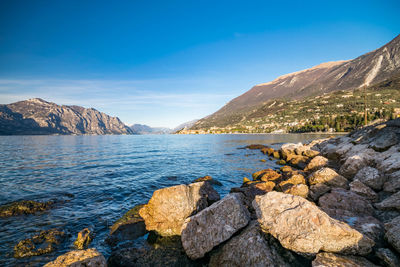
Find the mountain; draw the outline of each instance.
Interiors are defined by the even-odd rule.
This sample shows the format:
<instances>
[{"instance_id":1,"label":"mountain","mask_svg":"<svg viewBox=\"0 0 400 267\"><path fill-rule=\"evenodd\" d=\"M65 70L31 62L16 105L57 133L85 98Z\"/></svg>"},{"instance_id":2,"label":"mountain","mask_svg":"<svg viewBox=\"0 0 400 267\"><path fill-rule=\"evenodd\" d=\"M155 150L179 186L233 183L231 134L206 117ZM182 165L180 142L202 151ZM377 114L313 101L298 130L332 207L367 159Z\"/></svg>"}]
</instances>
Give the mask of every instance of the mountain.
<instances>
[{"instance_id":1,"label":"mountain","mask_svg":"<svg viewBox=\"0 0 400 267\"><path fill-rule=\"evenodd\" d=\"M174 133L179 131L188 129L192 127L198 120L199 119L197 119L187 122L181 124L176 127L171 131L174 132Z\"/></svg>"},{"instance_id":2,"label":"mountain","mask_svg":"<svg viewBox=\"0 0 400 267\"><path fill-rule=\"evenodd\" d=\"M98 111L92 108L86 108L79 106L61 106L44 100L39 98L35 98L6 105L0 105L0 135L37 135L58 134L67 135L71 134L78 135L90 134L93 135L116 134L133 134L133 131L123 123L116 117L112 117L104 113Z\"/></svg>"},{"instance_id":3,"label":"mountain","mask_svg":"<svg viewBox=\"0 0 400 267\"><path fill-rule=\"evenodd\" d=\"M147 125L138 124L134 124L129 128L136 134L168 134L172 132L173 131L169 128L161 127L151 127Z\"/></svg>"},{"instance_id":4,"label":"mountain","mask_svg":"<svg viewBox=\"0 0 400 267\"><path fill-rule=\"evenodd\" d=\"M257 85L252 88L240 96L232 100L215 113L199 120L191 129L208 129L212 127L226 127L246 120L248 113L252 112L273 100L295 100L303 99L310 96L315 96L340 90L352 90L379 83L400 74L400 34L394 39L382 47L352 60L331 62L323 63L317 66L304 70L284 75L279 77L273 81Z\"/></svg>"}]
</instances>

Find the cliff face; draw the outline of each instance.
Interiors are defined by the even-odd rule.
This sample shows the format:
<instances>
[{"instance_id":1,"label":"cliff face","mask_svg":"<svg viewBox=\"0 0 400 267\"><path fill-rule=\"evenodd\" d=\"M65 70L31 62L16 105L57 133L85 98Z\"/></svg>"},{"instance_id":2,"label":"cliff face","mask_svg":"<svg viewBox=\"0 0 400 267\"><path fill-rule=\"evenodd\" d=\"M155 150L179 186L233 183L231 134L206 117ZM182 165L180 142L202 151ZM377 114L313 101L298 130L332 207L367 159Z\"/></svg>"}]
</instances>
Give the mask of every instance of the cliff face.
<instances>
[{"instance_id":1,"label":"cliff face","mask_svg":"<svg viewBox=\"0 0 400 267\"><path fill-rule=\"evenodd\" d=\"M373 85L400 74L400 35L382 47L352 60L331 62L323 63L312 68L284 75L279 77L273 81L257 85L231 101L215 113L198 121L193 128L198 129L215 126L225 126L226 122L237 121L243 119L243 114L259 107L271 100L280 99L294 100L314 95L319 95L339 90L351 90L366 86Z\"/></svg>"},{"instance_id":2,"label":"cliff face","mask_svg":"<svg viewBox=\"0 0 400 267\"><path fill-rule=\"evenodd\" d=\"M79 135L88 134L96 135L111 134L133 134L132 130L119 120L119 118L109 116L92 108L87 109L79 106L62 106L36 98L5 105L0 105L0 135L7 135L38 134L66 134L64 135L73 134Z\"/></svg>"}]
</instances>

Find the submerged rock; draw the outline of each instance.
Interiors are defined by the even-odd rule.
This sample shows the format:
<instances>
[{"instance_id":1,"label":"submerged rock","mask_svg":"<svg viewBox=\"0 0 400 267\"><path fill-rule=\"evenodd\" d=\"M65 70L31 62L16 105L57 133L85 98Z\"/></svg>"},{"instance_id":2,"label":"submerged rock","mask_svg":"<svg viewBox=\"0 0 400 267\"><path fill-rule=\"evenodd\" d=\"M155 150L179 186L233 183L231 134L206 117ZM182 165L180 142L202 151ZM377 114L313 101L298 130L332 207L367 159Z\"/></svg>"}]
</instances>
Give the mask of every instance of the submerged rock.
<instances>
[{"instance_id":1,"label":"submerged rock","mask_svg":"<svg viewBox=\"0 0 400 267\"><path fill-rule=\"evenodd\" d=\"M252 145L248 145L244 148L248 149L255 150L260 150L264 148L268 148L267 146L259 144L250 144Z\"/></svg>"},{"instance_id":2,"label":"submerged rock","mask_svg":"<svg viewBox=\"0 0 400 267\"><path fill-rule=\"evenodd\" d=\"M253 204L262 227L266 232L271 234L280 241L283 247L299 253L311 254L315 254L320 251L357 254L365 255L369 253L374 245L373 241L359 232L353 229L348 225L332 218L312 203L301 197L291 195L277 192L270 192L265 195L256 197Z\"/></svg>"},{"instance_id":3,"label":"submerged rock","mask_svg":"<svg viewBox=\"0 0 400 267\"><path fill-rule=\"evenodd\" d=\"M362 257L352 256L348 256L340 255L332 253L319 253L316 258L312 263L312 267L368 267L377 267L377 265L375 265L366 259Z\"/></svg>"},{"instance_id":4,"label":"submerged rock","mask_svg":"<svg viewBox=\"0 0 400 267\"><path fill-rule=\"evenodd\" d=\"M91 242L93 238L93 234L91 230L88 228L86 228L79 232L77 238L74 243L75 248L81 250L86 249Z\"/></svg>"},{"instance_id":5,"label":"submerged rock","mask_svg":"<svg viewBox=\"0 0 400 267\"><path fill-rule=\"evenodd\" d=\"M155 230L158 234L167 236L174 235L180 235L181 233L183 223L186 218L193 215L216 201L220 198L218 193L214 190L210 184L206 182L200 182L187 185L180 185L156 190L150 200L139 212L140 216L144 219L147 230Z\"/></svg>"},{"instance_id":6,"label":"submerged rock","mask_svg":"<svg viewBox=\"0 0 400 267\"><path fill-rule=\"evenodd\" d=\"M250 219L249 213L242 203L242 195L237 193L232 193L209 207L201 211L197 214L191 217L187 218L182 226L182 234L181 238L183 247L187 255L192 259L197 259L201 258L214 247L227 240L236 232L247 225Z\"/></svg>"},{"instance_id":7,"label":"submerged rock","mask_svg":"<svg viewBox=\"0 0 400 267\"><path fill-rule=\"evenodd\" d=\"M60 256L55 260L44 265L44 267L101 267L107 267L106 261L103 255L95 249L91 248L86 250L79 250L71 251Z\"/></svg>"},{"instance_id":8,"label":"submerged rock","mask_svg":"<svg viewBox=\"0 0 400 267\"><path fill-rule=\"evenodd\" d=\"M51 230L42 231L38 234L30 238L20 241L14 248L14 258L21 258L25 257L36 256L48 253L53 252L57 247L63 240L65 235L64 232L60 231L56 229L49 229Z\"/></svg>"},{"instance_id":9,"label":"submerged rock","mask_svg":"<svg viewBox=\"0 0 400 267\"><path fill-rule=\"evenodd\" d=\"M222 186L222 183L208 175L206 175L206 176L198 178L192 181L192 183L201 182L209 182L211 185Z\"/></svg>"},{"instance_id":10,"label":"submerged rock","mask_svg":"<svg viewBox=\"0 0 400 267\"><path fill-rule=\"evenodd\" d=\"M267 235L262 232L258 222L252 221L240 234L234 237L216 251L211 253L210 261L208 266L212 267L249 266L268 266L272 267L277 266L293 266L289 263L297 260L290 251L286 251L280 245L271 235Z\"/></svg>"},{"instance_id":11,"label":"submerged rock","mask_svg":"<svg viewBox=\"0 0 400 267\"><path fill-rule=\"evenodd\" d=\"M20 200L22 201L18 201L12 202L8 204L2 205L0 208L0 217L7 217L20 215L25 214L33 214L40 211L44 211L51 208L51 206L55 203L51 201L45 202L38 202L30 200Z\"/></svg>"},{"instance_id":12,"label":"submerged rock","mask_svg":"<svg viewBox=\"0 0 400 267\"><path fill-rule=\"evenodd\" d=\"M126 213L118 220L112 226L110 230L110 235L106 240L110 245L114 245L121 241L128 240L133 240L137 238L146 234L147 233L146 226L144 220L139 213L140 209L145 205L141 204L137 205Z\"/></svg>"}]
</instances>

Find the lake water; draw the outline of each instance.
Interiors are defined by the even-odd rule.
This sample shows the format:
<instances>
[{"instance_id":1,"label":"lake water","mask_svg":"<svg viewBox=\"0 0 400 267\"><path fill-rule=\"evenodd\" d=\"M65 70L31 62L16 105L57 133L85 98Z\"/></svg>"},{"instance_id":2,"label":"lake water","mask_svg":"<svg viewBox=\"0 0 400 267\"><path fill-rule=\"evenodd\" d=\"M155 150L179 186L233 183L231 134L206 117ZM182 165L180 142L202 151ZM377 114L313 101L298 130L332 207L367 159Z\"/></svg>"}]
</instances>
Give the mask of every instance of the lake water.
<instances>
[{"instance_id":1,"label":"lake water","mask_svg":"<svg viewBox=\"0 0 400 267\"><path fill-rule=\"evenodd\" d=\"M251 173L264 168L280 168L258 150L237 149L247 145L257 143L278 145L279 143L308 141L327 136L311 134L284 134L282 135L144 135L122 136L0 136L0 204L22 199L42 201L56 199L64 201L53 209L33 215L26 215L8 218L0 218L0 266L39 266L74 248L72 244L80 230L86 227L92 227L96 235L90 247L95 247L107 257L110 251L104 240L107 236L110 225L136 204L146 203L156 189L190 182L199 177L209 174L224 185L215 188L222 196L227 194L232 187L241 185L243 177L251 177ZM51 228L60 228L69 235L58 251L51 254L22 259L13 259L13 248L18 241L27 238L36 233ZM260 159L268 159L261 163Z\"/></svg>"}]
</instances>

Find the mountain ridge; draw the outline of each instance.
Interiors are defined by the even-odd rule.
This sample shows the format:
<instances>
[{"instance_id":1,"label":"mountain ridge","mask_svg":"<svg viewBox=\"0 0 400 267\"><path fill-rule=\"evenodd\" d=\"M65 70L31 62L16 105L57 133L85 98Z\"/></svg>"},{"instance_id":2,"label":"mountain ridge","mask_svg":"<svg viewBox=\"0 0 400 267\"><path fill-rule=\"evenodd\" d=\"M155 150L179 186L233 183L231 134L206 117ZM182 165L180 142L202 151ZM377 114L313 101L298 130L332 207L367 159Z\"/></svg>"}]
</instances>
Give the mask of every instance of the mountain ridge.
<instances>
[{"instance_id":1,"label":"mountain ridge","mask_svg":"<svg viewBox=\"0 0 400 267\"><path fill-rule=\"evenodd\" d=\"M13 103L0 105L0 135L22 135L26 134L33 135L47 135L52 134L71 135L84 135L89 134L93 135L116 134L133 134L132 130L120 121L119 117L112 117L93 108L86 108L74 105L59 105L55 103L49 102L39 98L33 98L26 100L20 101Z\"/></svg>"}]
</instances>

